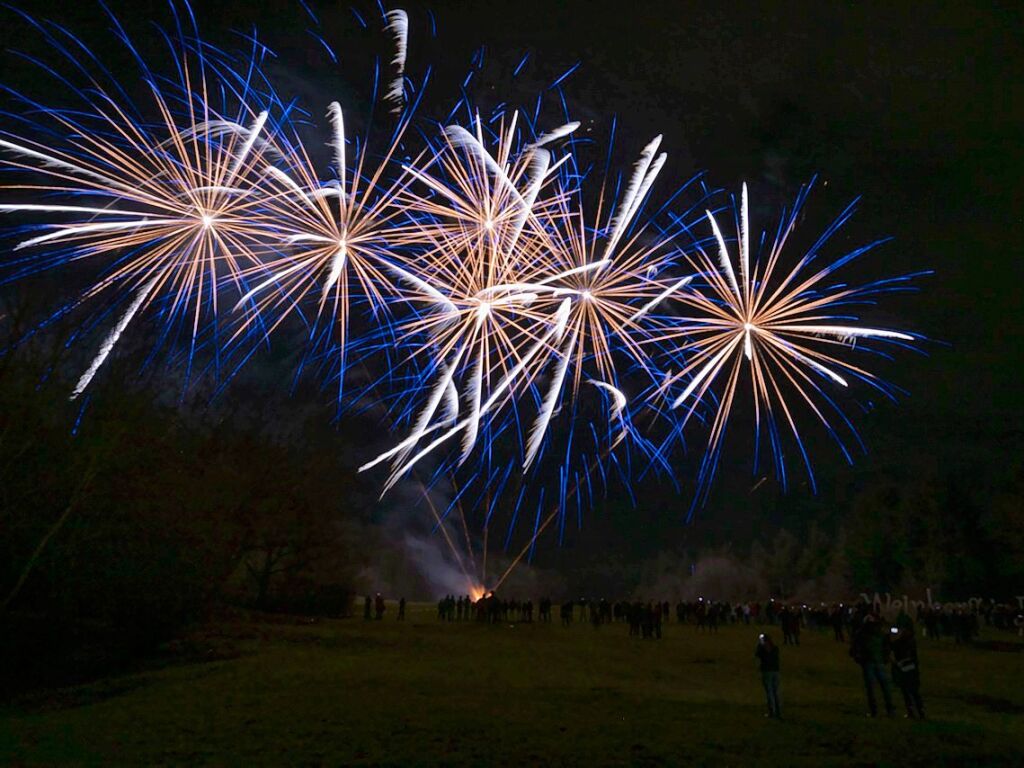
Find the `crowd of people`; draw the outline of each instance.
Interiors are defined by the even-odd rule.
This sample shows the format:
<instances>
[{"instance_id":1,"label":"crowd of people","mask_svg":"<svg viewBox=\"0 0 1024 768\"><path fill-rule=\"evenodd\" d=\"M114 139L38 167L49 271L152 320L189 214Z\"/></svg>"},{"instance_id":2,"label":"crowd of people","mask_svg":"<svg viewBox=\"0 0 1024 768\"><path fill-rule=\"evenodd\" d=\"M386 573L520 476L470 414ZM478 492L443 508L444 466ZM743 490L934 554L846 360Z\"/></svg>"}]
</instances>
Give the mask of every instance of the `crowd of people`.
<instances>
[{"instance_id":1,"label":"crowd of people","mask_svg":"<svg viewBox=\"0 0 1024 768\"><path fill-rule=\"evenodd\" d=\"M579 599L560 604L560 621L565 626L577 621L597 626L614 623L629 624L630 636L655 637L654 627L669 622L674 614L676 623L694 625L698 631L716 632L721 625L734 624L779 626L784 645L799 645L802 629L830 629L836 642L846 642L858 612L865 603L820 603L816 606L775 600L738 602L706 600L702 597L692 601L679 601L673 606L667 601L616 601ZM1008 604L982 600L972 603L918 605L914 617L924 636L932 640L950 637L957 643L965 643L977 637L982 624L1005 630L1019 631L1024 623L1023 609ZM501 599L491 592L475 601L469 596L448 595L437 602L438 620L452 622L472 621L489 622L533 622L535 605L533 600ZM551 622L553 603L550 598L541 598L537 604L539 622ZM648 625L651 632L642 631Z\"/></svg>"},{"instance_id":2,"label":"crowd of people","mask_svg":"<svg viewBox=\"0 0 1024 768\"><path fill-rule=\"evenodd\" d=\"M908 718L925 718L917 645L917 627L929 641L936 642L950 636L956 644L972 642L983 625L1019 633L1024 632L1024 607L987 600L942 605L918 603L911 608L915 616L902 607L893 621L884 620L880 604L867 602L808 605L775 600L738 602L701 599L677 602L674 607L667 601L615 601L582 599L560 603L559 614L562 626L584 621L596 629L604 625L627 625L629 637L654 640L662 638L662 628L674 616L677 624L694 626L698 632L716 633L721 625L755 625L761 628L754 654L761 676L767 704L767 717L781 718L781 652L771 633L778 627L784 645L799 646L802 629L830 632L835 642L848 645L848 656L860 667L869 717L879 715L879 696L886 715L892 717L897 712L892 689L899 688ZM437 602L437 619L444 622L533 623L535 605L532 600L502 599L492 591L479 599L449 594ZM387 606L379 592L375 599L364 598L364 619L382 619ZM546 596L536 602L538 622L551 623L553 601ZM399 601L398 620L405 620L405 597Z\"/></svg>"}]
</instances>

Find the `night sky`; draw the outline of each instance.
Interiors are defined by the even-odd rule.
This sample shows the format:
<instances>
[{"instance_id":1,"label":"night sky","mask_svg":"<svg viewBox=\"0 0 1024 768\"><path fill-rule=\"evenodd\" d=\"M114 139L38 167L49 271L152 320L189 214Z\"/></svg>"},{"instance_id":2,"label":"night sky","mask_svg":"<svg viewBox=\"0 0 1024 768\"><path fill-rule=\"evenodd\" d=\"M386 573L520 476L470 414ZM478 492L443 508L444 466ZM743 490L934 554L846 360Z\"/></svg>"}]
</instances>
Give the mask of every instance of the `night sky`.
<instances>
[{"instance_id":1,"label":"night sky","mask_svg":"<svg viewBox=\"0 0 1024 768\"><path fill-rule=\"evenodd\" d=\"M572 115L601 134L617 114L616 160L622 168L653 135L662 132L669 161L654 194L660 200L697 171L706 170L709 185L731 189L750 183L754 227L773 228L778 211L814 173L820 177L800 230L813 239L852 198L862 196L859 212L832 245L831 255L884 235L894 238L845 273L852 281L930 269L918 295L888 297L873 319L928 335L922 355L904 352L878 372L910 393L896 406L884 402L854 417L870 450L852 471L826 442L812 444L825 489L882 473L911 474L919 467L955 465L969 471L973 461L1021 454L1020 373L1024 366L1021 340L1022 121L1024 117L1024 50L1021 9L870 3L671 4L584 2L404 3L410 15L409 73L416 77L428 63L436 67L423 112L443 118L478 46L486 46L485 65L469 91L486 108L500 101L531 107L536 94L579 60L583 65L563 83ZM686 504L663 487L641 491L639 512L614 497L591 513L583 536L574 533L567 550L542 553L542 564L572 566L575 556L614 544L624 556L647 554L668 545L750 538L797 510L821 515L831 500L807 501L808 490L796 482L784 504L771 482L752 495L748 437L734 427L715 493L692 527L682 524ZM279 56L272 71L317 114L330 99L366 100L371 56L390 56L386 35L360 28L345 3L310 1L324 37L339 50L340 66L333 65L307 29L310 25L298 2L195 2L201 30L211 41L230 43L228 30L255 26ZM100 39L106 22L88 2L59 9L69 27ZM111 8L139 30L149 18L167 20L165 3L112 3ZM513 83L509 72L527 51L531 60ZM46 16L56 12L49 3L22 6ZM436 16L437 39L431 39L427 8ZM376 24L374 8L366 6L363 14ZM4 48L12 46L10 26L4 33Z\"/></svg>"}]
</instances>

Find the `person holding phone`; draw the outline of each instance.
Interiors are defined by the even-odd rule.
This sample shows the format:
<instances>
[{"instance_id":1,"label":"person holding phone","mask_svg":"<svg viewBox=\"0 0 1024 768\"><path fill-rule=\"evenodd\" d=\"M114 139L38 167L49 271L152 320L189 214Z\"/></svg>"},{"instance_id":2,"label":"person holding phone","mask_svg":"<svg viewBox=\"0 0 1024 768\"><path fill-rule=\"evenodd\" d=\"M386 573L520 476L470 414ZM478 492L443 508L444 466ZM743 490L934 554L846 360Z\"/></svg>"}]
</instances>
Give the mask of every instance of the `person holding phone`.
<instances>
[{"instance_id":1,"label":"person holding phone","mask_svg":"<svg viewBox=\"0 0 1024 768\"><path fill-rule=\"evenodd\" d=\"M767 717L781 719L780 682L780 654L779 649L767 633L759 635L758 643L755 652L755 656L758 660L768 708Z\"/></svg>"}]
</instances>

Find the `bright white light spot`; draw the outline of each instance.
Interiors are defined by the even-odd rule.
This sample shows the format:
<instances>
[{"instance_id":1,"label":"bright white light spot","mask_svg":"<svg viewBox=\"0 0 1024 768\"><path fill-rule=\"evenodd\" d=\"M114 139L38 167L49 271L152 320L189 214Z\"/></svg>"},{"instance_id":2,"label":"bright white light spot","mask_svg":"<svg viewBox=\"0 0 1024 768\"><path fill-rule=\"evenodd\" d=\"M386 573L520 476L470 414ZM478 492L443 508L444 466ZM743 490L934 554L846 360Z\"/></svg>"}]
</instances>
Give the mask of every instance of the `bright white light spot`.
<instances>
[{"instance_id":1,"label":"bright white light spot","mask_svg":"<svg viewBox=\"0 0 1024 768\"><path fill-rule=\"evenodd\" d=\"M489 231L493 230L494 226L494 221L490 218L489 218L485 220L484 224L485 228Z\"/></svg>"},{"instance_id":2,"label":"bright white light spot","mask_svg":"<svg viewBox=\"0 0 1024 768\"><path fill-rule=\"evenodd\" d=\"M201 217L201 221L203 229L208 229L213 225L215 221L214 217L208 214L203 214Z\"/></svg>"},{"instance_id":3,"label":"bright white light spot","mask_svg":"<svg viewBox=\"0 0 1024 768\"><path fill-rule=\"evenodd\" d=\"M585 301L590 301L593 297L592 293L588 290L584 290L581 294L582 299Z\"/></svg>"}]
</instances>

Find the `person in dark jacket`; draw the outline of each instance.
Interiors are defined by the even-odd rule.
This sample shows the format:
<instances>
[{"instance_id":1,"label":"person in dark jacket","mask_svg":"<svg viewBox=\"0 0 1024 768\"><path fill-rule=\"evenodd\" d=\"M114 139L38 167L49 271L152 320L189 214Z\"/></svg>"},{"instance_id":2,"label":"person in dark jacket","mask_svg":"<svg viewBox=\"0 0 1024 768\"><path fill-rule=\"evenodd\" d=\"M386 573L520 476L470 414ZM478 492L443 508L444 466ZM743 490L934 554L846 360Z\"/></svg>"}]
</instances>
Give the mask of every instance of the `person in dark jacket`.
<instances>
[{"instance_id":1,"label":"person in dark jacket","mask_svg":"<svg viewBox=\"0 0 1024 768\"><path fill-rule=\"evenodd\" d=\"M892 628L892 675L903 696L907 712L907 717L925 719L923 703L920 692L920 674L913 623L908 616L905 622L898 621L897 626Z\"/></svg>"},{"instance_id":2,"label":"person in dark jacket","mask_svg":"<svg viewBox=\"0 0 1024 768\"><path fill-rule=\"evenodd\" d=\"M768 717L781 719L780 682L780 654L779 649L768 634L760 634L754 657L758 659L762 682L767 697Z\"/></svg>"},{"instance_id":3,"label":"person in dark jacket","mask_svg":"<svg viewBox=\"0 0 1024 768\"><path fill-rule=\"evenodd\" d=\"M400 598L398 605L397 621L405 621L406 601L404 596Z\"/></svg>"},{"instance_id":4,"label":"person in dark jacket","mask_svg":"<svg viewBox=\"0 0 1024 768\"><path fill-rule=\"evenodd\" d=\"M863 679L870 717L877 717L877 705L874 689L876 682L882 692L888 716L892 717L894 713L892 699L891 682L887 666L890 654L890 643L888 632L883 633L881 624L875 615L868 614L855 632L851 645L850 656L861 666Z\"/></svg>"}]
</instances>

